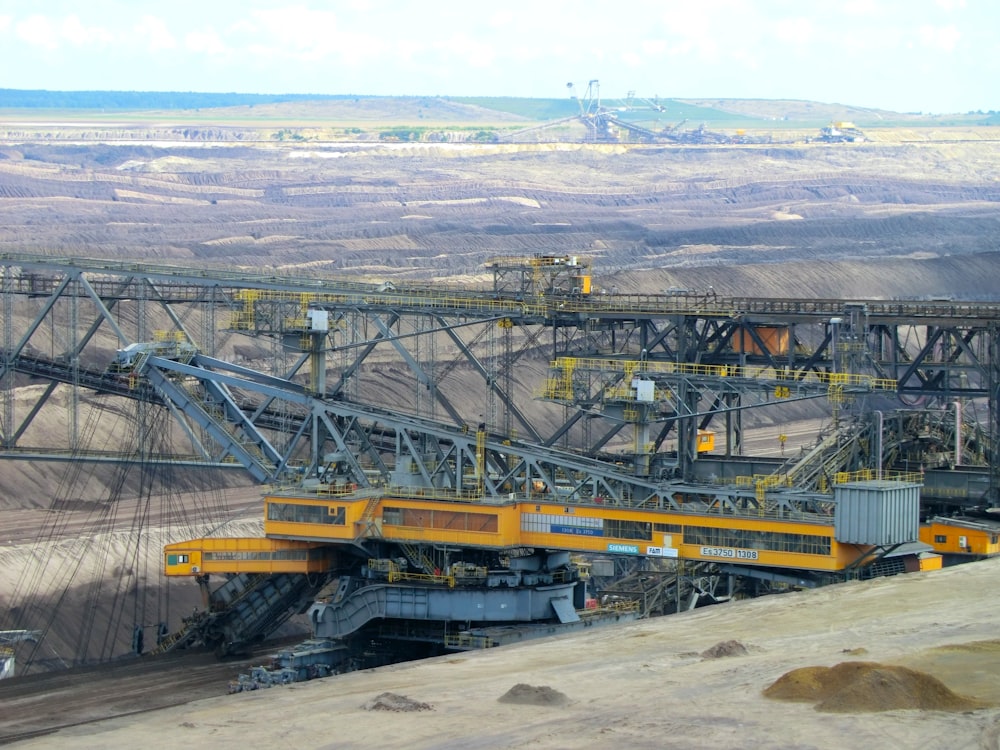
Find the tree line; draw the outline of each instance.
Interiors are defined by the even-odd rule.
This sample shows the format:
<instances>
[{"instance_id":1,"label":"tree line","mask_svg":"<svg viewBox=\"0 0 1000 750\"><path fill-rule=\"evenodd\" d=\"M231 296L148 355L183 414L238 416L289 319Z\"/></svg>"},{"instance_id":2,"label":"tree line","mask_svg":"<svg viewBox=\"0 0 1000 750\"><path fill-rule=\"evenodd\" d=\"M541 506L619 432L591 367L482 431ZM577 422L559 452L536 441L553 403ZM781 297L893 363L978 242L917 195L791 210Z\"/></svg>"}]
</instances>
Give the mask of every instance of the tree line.
<instances>
[{"instance_id":1,"label":"tree line","mask_svg":"<svg viewBox=\"0 0 1000 750\"><path fill-rule=\"evenodd\" d=\"M67 91L0 89L0 109L72 109L133 111L138 110L163 110L213 108L318 100L355 99L355 95L268 94L177 92L105 91Z\"/></svg>"}]
</instances>

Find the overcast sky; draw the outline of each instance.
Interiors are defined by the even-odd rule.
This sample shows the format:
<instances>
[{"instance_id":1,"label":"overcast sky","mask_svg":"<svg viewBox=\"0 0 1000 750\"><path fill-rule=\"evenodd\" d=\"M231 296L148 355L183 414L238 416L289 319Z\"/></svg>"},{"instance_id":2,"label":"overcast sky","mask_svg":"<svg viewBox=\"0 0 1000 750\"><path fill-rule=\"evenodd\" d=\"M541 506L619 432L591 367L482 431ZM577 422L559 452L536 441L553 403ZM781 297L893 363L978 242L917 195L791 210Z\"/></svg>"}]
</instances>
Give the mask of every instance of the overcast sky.
<instances>
[{"instance_id":1,"label":"overcast sky","mask_svg":"<svg viewBox=\"0 0 1000 750\"><path fill-rule=\"evenodd\" d=\"M563 97L572 81L581 93L590 79L598 79L603 98L623 98L632 90L638 97L806 99L902 111L944 113L1000 108L1000 0L733 0L507 0L498 3L475 0L307 0L288 4L272 0L0 0L0 89L113 90L400 95Z\"/></svg>"}]
</instances>

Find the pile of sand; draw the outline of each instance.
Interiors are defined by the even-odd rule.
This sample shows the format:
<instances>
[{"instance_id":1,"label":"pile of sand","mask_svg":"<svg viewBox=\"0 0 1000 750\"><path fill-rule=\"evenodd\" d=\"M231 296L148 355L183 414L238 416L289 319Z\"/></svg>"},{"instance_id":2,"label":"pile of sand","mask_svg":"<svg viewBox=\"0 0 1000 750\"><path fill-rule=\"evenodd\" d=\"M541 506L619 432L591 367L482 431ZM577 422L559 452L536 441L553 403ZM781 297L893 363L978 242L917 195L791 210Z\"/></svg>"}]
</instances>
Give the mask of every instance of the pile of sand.
<instances>
[{"instance_id":1,"label":"pile of sand","mask_svg":"<svg viewBox=\"0 0 1000 750\"><path fill-rule=\"evenodd\" d=\"M931 675L904 667L885 665L873 662L844 662L831 667L805 667L788 672L763 691L764 697L790 701L813 702L818 711L847 713L854 712L876 712L900 709L915 709L945 711L963 711L985 707L982 703L957 694Z\"/></svg>"},{"instance_id":2,"label":"pile of sand","mask_svg":"<svg viewBox=\"0 0 1000 750\"><path fill-rule=\"evenodd\" d=\"M405 696L390 692L383 692L375 698L365 703L361 708L371 711L382 711L403 712L424 711L433 710L433 707L429 704L413 700Z\"/></svg>"},{"instance_id":3,"label":"pile of sand","mask_svg":"<svg viewBox=\"0 0 1000 750\"><path fill-rule=\"evenodd\" d=\"M712 659L733 656L745 656L748 652L747 648L738 640L729 640L725 641L721 641L703 652L699 655L705 659Z\"/></svg>"},{"instance_id":4,"label":"pile of sand","mask_svg":"<svg viewBox=\"0 0 1000 750\"><path fill-rule=\"evenodd\" d=\"M522 683L518 683L497 700L500 702L527 705L539 705L558 706L568 704L568 697L561 692L547 686L534 686Z\"/></svg>"}]
</instances>

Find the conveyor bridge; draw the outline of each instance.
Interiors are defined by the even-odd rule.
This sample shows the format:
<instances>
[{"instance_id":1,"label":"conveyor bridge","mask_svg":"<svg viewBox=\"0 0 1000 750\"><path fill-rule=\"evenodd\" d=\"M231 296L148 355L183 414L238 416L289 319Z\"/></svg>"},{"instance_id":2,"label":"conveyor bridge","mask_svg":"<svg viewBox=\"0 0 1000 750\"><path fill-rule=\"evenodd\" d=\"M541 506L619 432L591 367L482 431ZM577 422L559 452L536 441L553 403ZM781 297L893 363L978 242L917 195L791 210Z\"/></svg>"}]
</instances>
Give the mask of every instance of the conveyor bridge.
<instances>
[{"instance_id":1,"label":"conveyor bridge","mask_svg":"<svg viewBox=\"0 0 1000 750\"><path fill-rule=\"evenodd\" d=\"M0 451L7 457L49 454L70 460L86 456L80 429L81 391L150 404L170 414L186 444L182 452L212 466L233 463L272 488L265 500L265 540L227 551L197 539L167 571L172 575L227 574L222 609L199 618L199 637L222 647L254 640L306 603L333 577L360 577L368 559L407 559L416 576L438 576L431 563L502 570L535 549L710 563L788 579L844 577L917 536L919 471L942 467L940 442L931 449L897 431L883 447L881 416L909 409L956 410L977 402L983 405L978 478L934 483L959 506L1000 507L1000 304L944 301L763 299L692 292L634 295L591 287L586 263L574 264L564 286L531 271L510 288L458 289L107 261L7 254L0 256L3 338L0 344ZM819 445L794 459L748 455L742 416L751 408L779 410L804 399L823 400L849 440ZM432 615L474 608L476 593L413 579L372 582L363 599L409 588L391 606ZM65 445L32 444L32 422L55 403L58 388L68 420ZM963 467L974 458L957 436L951 464ZM713 432L716 449L699 454L699 434ZM26 376L44 383L41 389L16 391ZM558 608L548 600L545 615L559 618ZM544 395L528 409L524 394Z\"/></svg>"}]
</instances>

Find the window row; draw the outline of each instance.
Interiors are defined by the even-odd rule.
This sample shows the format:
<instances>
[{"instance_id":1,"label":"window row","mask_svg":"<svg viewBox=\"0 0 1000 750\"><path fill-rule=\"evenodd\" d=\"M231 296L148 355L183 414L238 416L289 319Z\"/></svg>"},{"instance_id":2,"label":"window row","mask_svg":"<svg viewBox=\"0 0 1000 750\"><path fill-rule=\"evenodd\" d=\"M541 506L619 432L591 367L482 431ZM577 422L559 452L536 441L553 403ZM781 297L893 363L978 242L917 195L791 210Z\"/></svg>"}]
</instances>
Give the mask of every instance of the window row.
<instances>
[{"instance_id":1,"label":"window row","mask_svg":"<svg viewBox=\"0 0 1000 750\"><path fill-rule=\"evenodd\" d=\"M206 561L268 561L281 560L304 561L308 559L320 559L322 550L303 550L250 551L205 551L202 558Z\"/></svg>"},{"instance_id":2,"label":"window row","mask_svg":"<svg viewBox=\"0 0 1000 750\"><path fill-rule=\"evenodd\" d=\"M683 533L684 544L718 547L726 547L821 555L830 555L832 547L831 537L826 536L710 527L686 526Z\"/></svg>"},{"instance_id":3,"label":"window row","mask_svg":"<svg viewBox=\"0 0 1000 750\"><path fill-rule=\"evenodd\" d=\"M464 531L496 533L498 529L498 517L494 514L414 508L384 507L382 514L383 524L389 526L402 526L429 529L440 529L452 531Z\"/></svg>"},{"instance_id":4,"label":"window row","mask_svg":"<svg viewBox=\"0 0 1000 750\"><path fill-rule=\"evenodd\" d=\"M269 502L267 510L267 519L271 521L318 524L346 525L346 511L345 506L332 506Z\"/></svg>"}]
</instances>

